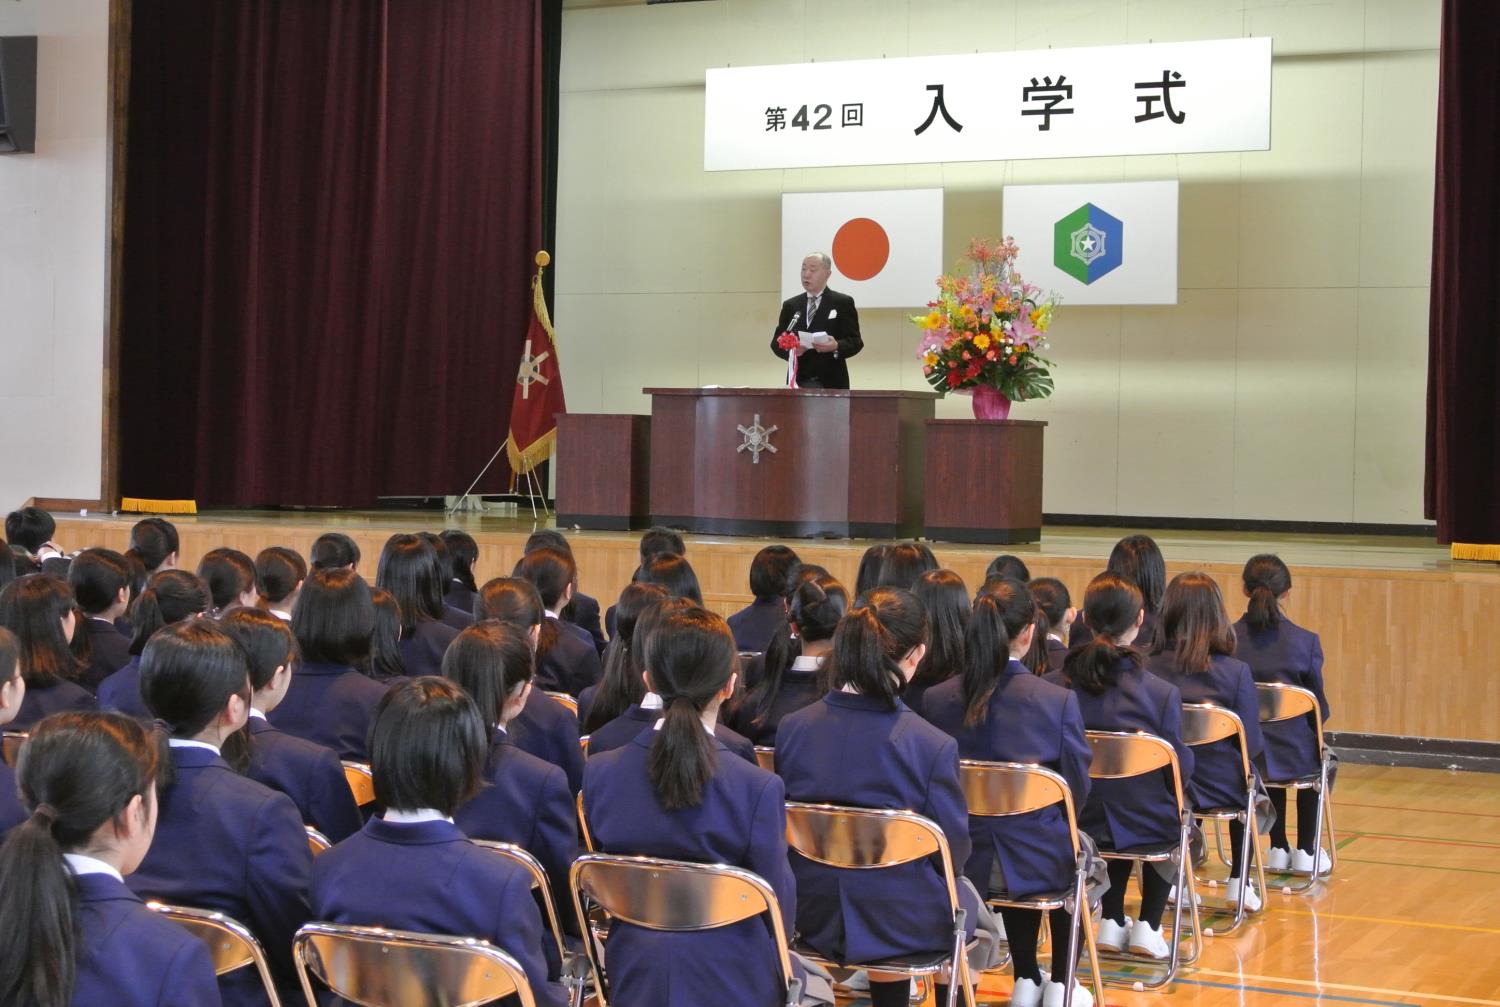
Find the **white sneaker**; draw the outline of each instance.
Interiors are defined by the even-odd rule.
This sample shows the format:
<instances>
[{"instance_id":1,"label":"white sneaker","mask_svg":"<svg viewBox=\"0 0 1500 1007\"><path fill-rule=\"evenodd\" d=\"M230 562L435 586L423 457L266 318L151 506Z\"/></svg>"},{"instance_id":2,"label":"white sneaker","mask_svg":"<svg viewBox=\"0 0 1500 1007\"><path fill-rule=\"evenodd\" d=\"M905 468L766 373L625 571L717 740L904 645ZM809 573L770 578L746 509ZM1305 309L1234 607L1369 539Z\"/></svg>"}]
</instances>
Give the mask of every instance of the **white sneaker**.
<instances>
[{"instance_id":1,"label":"white sneaker","mask_svg":"<svg viewBox=\"0 0 1500 1007\"><path fill-rule=\"evenodd\" d=\"M1314 856L1299 849L1292 852L1290 866L1292 871L1300 873L1309 874L1313 873ZM1317 872L1320 875L1331 873L1331 862L1328 853L1320 848L1317 852Z\"/></svg>"},{"instance_id":2,"label":"white sneaker","mask_svg":"<svg viewBox=\"0 0 1500 1007\"><path fill-rule=\"evenodd\" d=\"M1168 899L1168 904L1175 904L1177 901L1177 886L1173 885L1169 892ZM1203 903L1201 894L1194 890L1194 903L1201 907Z\"/></svg>"},{"instance_id":3,"label":"white sneaker","mask_svg":"<svg viewBox=\"0 0 1500 1007\"><path fill-rule=\"evenodd\" d=\"M1044 974L1040 982L1027 978L1020 978L1015 981L1013 991L1009 1002L1012 1007L1039 1007L1042 1001L1044 985L1048 985Z\"/></svg>"},{"instance_id":4,"label":"white sneaker","mask_svg":"<svg viewBox=\"0 0 1500 1007\"><path fill-rule=\"evenodd\" d=\"M1291 861L1291 850L1273 846L1268 850L1265 866L1265 870L1284 872L1289 869Z\"/></svg>"},{"instance_id":5,"label":"white sneaker","mask_svg":"<svg viewBox=\"0 0 1500 1007\"><path fill-rule=\"evenodd\" d=\"M1060 1007L1064 1004L1065 986L1060 982L1048 982L1043 995L1042 1007ZM1074 980L1072 1007L1093 1007L1094 1001L1092 993Z\"/></svg>"},{"instance_id":6,"label":"white sneaker","mask_svg":"<svg viewBox=\"0 0 1500 1007\"><path fill-rule=\"evenodd\" d=\"M1134 923L1129 933L1128 946L1130 952L1160 960L1164 960L1170 958L1170 948L1162 936L1160 927L1153 928L1143 920Z\"/></svg>"},{"instance_id":7,"label":"white sneaker","mask_svg":"<svg viewBox=\"0 0 1500 1007\"><path fill-rule=\"evenodd\" d=\"M1242 883L1244 886L1245 908L1247 912L1258 912L1262 906L1262 901L1253 884L1248 884L1239 878L1231 878L1228 882L1226 888L1228 901L1233 906L1237 905L1240 899Z\"/></svg>"},{"instance_id":8,"label":"white sneaker","mask_svg":"<svg viewBox=\"0 0 1500 1007\"><path fill-rule=\"evenodd\" d=\"M1095 944L1098 949L1117 953L1123 951L1127 944L1132 924L1132 919L1126 915L1123 925L1119 924L1108 918L1103 918L1098 925L1095 937Z\"/></svg>"}]
</instances>

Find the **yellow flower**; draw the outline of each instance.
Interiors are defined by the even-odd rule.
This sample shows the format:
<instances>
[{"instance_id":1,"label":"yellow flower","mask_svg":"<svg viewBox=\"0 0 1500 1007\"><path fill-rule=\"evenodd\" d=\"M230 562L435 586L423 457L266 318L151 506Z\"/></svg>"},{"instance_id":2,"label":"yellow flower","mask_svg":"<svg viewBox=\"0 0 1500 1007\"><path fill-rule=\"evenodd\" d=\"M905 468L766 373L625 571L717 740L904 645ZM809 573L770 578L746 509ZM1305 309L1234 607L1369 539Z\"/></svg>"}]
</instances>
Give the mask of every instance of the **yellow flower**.
<instances>
[{"instance_id":1,"label":"yellow flower","mask_svg":"<svg viewBox=\"0 0 1500 1007\"><path fill-rule=\"evenodd\" d=\"M987 334L979 333L973 340L975 346L981 351L989 348L991 342L990 338Z\"/></svg>"},{"instance_id":2,"label":"yellow flower","mask_svg":"<svg viewBox=\"0 0 1500 1007\"><path fill-rule=\"evenodd\" d=\"M934 311L927 316L924 323L926 328L931 329L935 329L941 326L942 322L942 317L938 312Z\"/></svg>"},{"instance_id":3,"label":"yellow flower","mask_svg":"<svg viewBox=\"0 0 1500 1007\"><path fill-rule=\"evenodd\" d=\"M938 361L937 353L929 352L924 356L924 364L930 368L936 365Z\"/></svg>"}]
</instances>

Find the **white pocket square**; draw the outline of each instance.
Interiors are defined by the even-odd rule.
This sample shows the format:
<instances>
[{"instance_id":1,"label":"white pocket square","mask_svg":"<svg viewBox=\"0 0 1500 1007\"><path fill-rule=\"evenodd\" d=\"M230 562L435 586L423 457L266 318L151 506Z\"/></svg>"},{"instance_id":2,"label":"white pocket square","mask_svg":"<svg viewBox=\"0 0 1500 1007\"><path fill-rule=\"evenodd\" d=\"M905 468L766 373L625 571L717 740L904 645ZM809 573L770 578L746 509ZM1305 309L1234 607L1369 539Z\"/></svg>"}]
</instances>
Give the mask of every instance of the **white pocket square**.
<instances>
[{"instance_id":1,"label":"white pocket square","mask_svg":"<svg viewBox=\"0 0 1500 1007\"><path fill-rule=\"evenodd\" d=\"M837 309L834 309L829 312L828 317L829 320L835 319L837 316Z\"/></svg>"}]
</instances>

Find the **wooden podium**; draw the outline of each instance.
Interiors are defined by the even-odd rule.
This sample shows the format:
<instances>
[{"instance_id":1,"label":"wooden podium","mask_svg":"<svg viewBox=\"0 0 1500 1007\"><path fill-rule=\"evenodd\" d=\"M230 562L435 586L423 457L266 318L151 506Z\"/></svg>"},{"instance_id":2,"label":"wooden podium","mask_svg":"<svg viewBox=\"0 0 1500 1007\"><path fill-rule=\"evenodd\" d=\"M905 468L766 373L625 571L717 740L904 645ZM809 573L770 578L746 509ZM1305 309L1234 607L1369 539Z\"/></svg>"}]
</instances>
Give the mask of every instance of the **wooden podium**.
<instances>
[{"instance_id":1,"label":"wooden podium","mask_svg":"<svg viewBox=\"0 0 1500 1007\"><path fill-rule=\"evenodd\" d=\"M1039 541L1042 518L1043 438L1046 423L1039 420L930 420L926 425L926 483L929 489L925 520L925 533L930 539L955 542L1009 544Z\"/></svg>"},{"instance_id":2,"label":"wooden podium","mask_svg":"<svg viewBox=\"0 0 1500 1007\"><path fill-rule=\"evenodd\" d=\"M923 528L924 424L933 418L936 392L771 389L701 389L647 388L652 400L650 439L650 514L653 522L702 533L770 536L884 538L916 536Z\"/></svg>"}]
</instances>

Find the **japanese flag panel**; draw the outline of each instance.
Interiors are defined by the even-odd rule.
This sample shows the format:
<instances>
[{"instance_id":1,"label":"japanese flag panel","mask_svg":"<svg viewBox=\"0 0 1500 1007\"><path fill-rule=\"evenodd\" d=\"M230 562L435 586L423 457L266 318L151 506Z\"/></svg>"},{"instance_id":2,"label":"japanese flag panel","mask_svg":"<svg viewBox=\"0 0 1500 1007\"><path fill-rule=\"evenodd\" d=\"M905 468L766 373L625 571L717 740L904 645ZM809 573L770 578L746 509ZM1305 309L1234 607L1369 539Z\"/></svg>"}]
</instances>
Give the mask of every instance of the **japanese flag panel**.
<instances>
[{"instance_id":1,"label":"japanese flag panel","mask_svg":"<svg viewBox=\"0 0 1500 1007\"><path fill-rule=\"evenodd\" d=\"M859 307L916 308L926 304L935 294L935 278L942 272L943 192L940 188L854 192L784 193L782 199L782 298L801 293L800 268L804 256L821 251L833 258L833 273L828 286L853 296Z\"/></svg>"}]
</instances>

